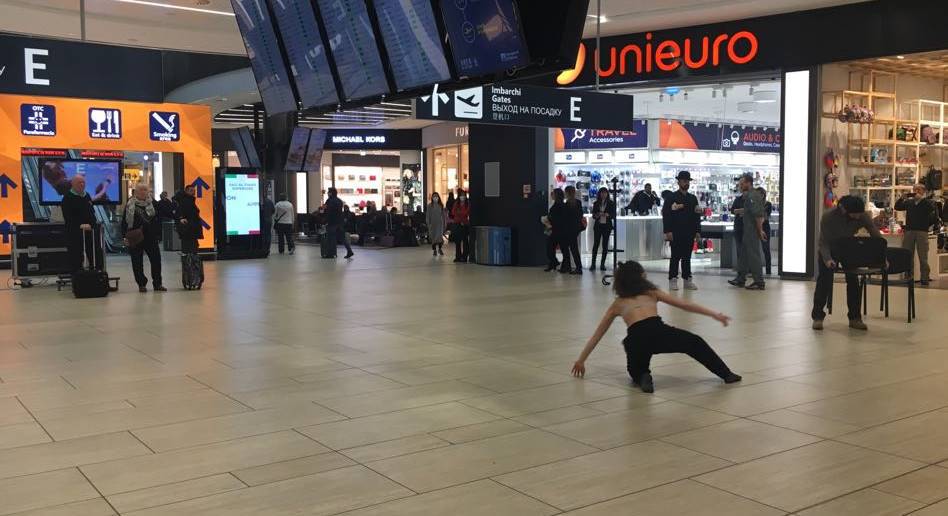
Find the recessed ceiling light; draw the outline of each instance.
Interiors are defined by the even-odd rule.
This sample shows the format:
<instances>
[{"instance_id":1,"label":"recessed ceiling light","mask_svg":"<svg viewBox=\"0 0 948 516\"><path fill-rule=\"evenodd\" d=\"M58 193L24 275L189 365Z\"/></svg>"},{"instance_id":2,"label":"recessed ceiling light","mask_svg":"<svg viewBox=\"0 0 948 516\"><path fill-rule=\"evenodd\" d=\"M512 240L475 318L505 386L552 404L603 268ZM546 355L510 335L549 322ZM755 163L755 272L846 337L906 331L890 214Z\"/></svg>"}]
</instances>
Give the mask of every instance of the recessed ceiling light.
<instances>
[{"instance_id":1,"label":"recessed ceiling light","mask_svg":"<svg viewBox=\"0 0 948 516\"><path fill-rule=\"evenodd\" d=\"M906 58L902 55L897 55L896 58L901 60Z\"/></svg>"},{"instance_id":2,"label":"recessed ceiling light","mask_svg":"<svg viewBox=\"0 0 948 516\"><path fill-rule=\"evenodd\" d=\"M230 12L207 9L177 5L166 3L142 0L112 0L116 2L163 8L180 10L207 14L211 14L234 17L234 13Z\"/></svg>"}]
</instances>

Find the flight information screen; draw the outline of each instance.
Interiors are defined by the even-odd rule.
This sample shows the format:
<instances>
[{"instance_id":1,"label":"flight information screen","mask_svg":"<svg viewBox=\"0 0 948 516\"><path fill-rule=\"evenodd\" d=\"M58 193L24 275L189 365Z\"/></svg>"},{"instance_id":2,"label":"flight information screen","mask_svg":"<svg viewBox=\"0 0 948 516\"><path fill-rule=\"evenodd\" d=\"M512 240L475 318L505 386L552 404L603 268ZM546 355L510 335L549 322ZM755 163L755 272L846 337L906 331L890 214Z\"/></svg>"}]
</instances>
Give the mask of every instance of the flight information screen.
<instances>
[{"instance_id":1,"label":"flight information screen","mask_svg":"<svg viewBox=\"0 0 948 516\"><path fill-rule=\"evenodd\" d=\"M382 37L398 90L404 90L444 82L452 79L441 42L431 2L427 0L376 0L374 4Z\"/></svg>"},{"instance_id":2,"label":"flight information screen","mask_svg":"<svg viewBox=\"0 0 948 516\"><path fill-rule=\"evenodd\" d=\"M266 110L268 114L273 114L297 111L296 100L291 88L288 75L269 14L264 0L231 0L240 32L244 41L258 88Z\"/></svg>"},{"instance_id":3,"label":"flight information screen","mask_svg":"<svg viewBox=\"0 0 948 516\"><path fill-rule=\"evenodd\" d=\"M514 67L529 65L529 57L516 4L513 0L440 0L445 26L458 74L462 76L472 76L492 74Z\"/></svg>"},{"instance_id":4,"label":"flight information screen","mask_svg":"<svg viewBox=\"0 0 948 516\"><path fill-rule=\"evenodd\" d=\"M365 1L361 0L317 0L318 5L325 27L333 56L341 83L345 100L355 100L390 93Z\"/></svg>"},{"instance_id":5,"label":"flight information screen","mask_svg":"<svg viewBox=\"0 0 948 516\"><path fill-rule=\"evenodd\" d=\"M317 24L312 4L306 1L271 0L274 16L281 34L299 95L304 108L336 104L339 100L322 40L322 36Z\"/></svg>"}]
</instances>

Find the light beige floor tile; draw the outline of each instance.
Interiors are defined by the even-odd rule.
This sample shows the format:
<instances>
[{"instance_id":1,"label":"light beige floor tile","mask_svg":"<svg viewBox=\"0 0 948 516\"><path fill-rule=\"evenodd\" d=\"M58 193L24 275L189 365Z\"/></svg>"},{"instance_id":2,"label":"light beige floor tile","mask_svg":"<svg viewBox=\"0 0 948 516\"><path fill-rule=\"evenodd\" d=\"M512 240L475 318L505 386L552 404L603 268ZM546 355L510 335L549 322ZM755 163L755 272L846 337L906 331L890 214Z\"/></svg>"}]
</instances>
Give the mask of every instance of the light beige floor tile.
<instances>
[{"instance_id":1,"label":"light beige floor tile","mask_svg":"<svg viewBox=\"0 0 948 516\"><path fill-rule=\"evenodd\" d=\"M776 411L750 416L750 419L781 427L825 438L832 438L856 431L861 427L788 410L782 409Z\"/></svg>"},{"instance_id":2,"label":"light beige floor tile","mask_svg":"<svg viewBox=\"0 0 948 516\"><path fill-rule=\"evenodd\" d=\"M87 464L91 464L110 460L151 454L152 452L139 441L127 432L115 433L8 449L0 451L0 478L5 478L55 470Z\"/></svg>"},{"instance_id":3,"label":"light beige floor tile","mask_svg":"<svg viewBox=\"0 0 948 516\"><path fill-rule=\"evenodd\" d=\"M891 495L872 489L864 489L799 512L798 516L900 516L908 514L922 507L922 504L903 498Z\"/></svg>"},{"instance_id":4,"label":"light beige floor tile","mask_svg":"<svg viewBox=\"0 0 948 516\"><path fill-rule=\"evenodd\" d=\"M607 386L595 382L578 380L572 380L564 383L517 392L465 400L465 404L505 417L512 417L531 413L581 404L624 395L630 391Z\"/></svg>"},{"instance_id":5,"label":"light beige floor tile","mask_svg":"<svg viewBox=\"0 0 948 516\"><path fill-rule=\"evenodd\" d=\"M333 449L344 449L399 438L496 420L498 416L457 403L446 403L354 419L299 428L300 432Z\"/></svg>"},{"instance_id":6,"label":"light beige floor tile","mask_svg":"<svg viewBox=\"0 0 948 516\"><path fill-rule=\"evenodd\" d=\"M344 419L341 415L311 403L300 404L228 415L147 428L133 431L136 436L152 449L157 452L212 443L295 428L299 427Z\"/></svg>"},{"instance_id":7,"label":"light beige floor tile","mask_svg":"<svg viewBox=\"0 0 948 516\"><path fill-rule=\"evenodd\" d=\"M79 471L74 468L32 475L0 480L0 514L8 514L96 498L100 496Z\"/></svg>"},{"instance_id":8,"label":"light beige floor tile","mask_svg":"<svg viewBox=\"0 0 948 516\"><path fill-rule=\"evenodd\" d=\"M180 482L109 496L108 500L120 513L124 513L192 499L235 490L247 488L242 482L230 474L220 474L211 476Z\"/></svg>"},{"instance_id":9,"label":"light beige floor tile","mask_svg":"<svg viewBox=\"0 0 948 516\"><path fill-rule=\"evenodd\" d=\"M414 408L429 405L433 405L488 395L490 391L482 388L456 381L450 381L411 387L392 389L359 395L320 401L320 404L349 417L359 417Z\"/></svg>"},{"instance_id":10,"label":"light beige floor tile","mask_svg":"<svg viewBox=\"0 0 948 516\"><path fill-rule=\"evenodd\" d=\"M43 420L43 425L54 439L62 440L132 429L142 428L222 415L249 411L244 405L220 395L173 403L165 403L154 406L137 407L63 418Z\"/></svg>"},{"instance_id":11,"label":"light beige floor tile","mask_svg":"<svg viewBox=\"0 0 948 516\"><path fill-rule=\"evenodd\" d=\"M658 515L717 516L723 514L731 516L781 516L784 512L690 480L684 480L678 482L650 489L566 513L570 516L608 516L629 514Z\"/></svg>"},{"instance_id":12,"label":"light beige floor tile","mask_svg":"<svg viewBox=\"0 0 948 516\"><path fill-rule=\"evenodd\" d=\"M82 404L43 410L31 411L38 421L42 422L48 420L85 416L107 412L115 410L134 408L135 406L130 403L126 400L117 400L98 403Z\"/></svg>"},{"instance_id":13,"label":"light beige floor tile","mask_svg":"<svg viewBox=\"0 0 948 516\"><path fill-rule=\"evenodd\" d=\"M80 404L120 400L140 397L207 389L205 386L187 377L170 377L128 382L103 383L89 386L80 390L66 390L34 394L25 394L19 397L25 406L31 410L41 410Z\"/></svg>"},{"instance_id":14,"label":"light beige floor tile","mask_svg":"<svg viewBox=\"0 0 948 516\"><path fill-rule=\"evenodd\" d=\"M46 507L38 509L15 513L15 516L112 516L116 514L108 503L102 497L89 500L65 504L52 507Z\"/></svg>"},{"instance_id":15,"label":"light beige floor tile","mask_svg":"<svg viewBox=\"0 0 948 516\"><path fill-rule=\"evenodd\" d=\"M925 462L934 463L948 459L948 408L904 419L855 433L844 435L836 439L849 443Z\"/></svg>"},{"instance_id":16,"label":"light beige floor tile","mask_svg":"<svg viewBox=\"0 0 948 516\"><path fill-rule=\"evenodd\" d=\"M589 453L596 450L570 440L537 430L533 430L412 454L369 464L375 470L418 492L426 492L538 465Z\"/></svg>"},{"instance_id":17,"label":"light beige floor tile","mask_svg":"<svg viewBox=\"0 0 948 516\"><path fill-rule=\"evenodd\" d=\"M299 434L290 431L245 438L216 444L90 465L81 468L93 484L106 496L191 479L322 453L327 449Z\"/></svg>"},{"instance_id":18,"label":"light beige floor tile","mask_svg":"<svg viewBox=\"0 0 948 516\"><path fill-rule=\"evenodd\" d=\"M253 486L295 478L355 465L354 461L338 453L332 452L290 460L234 471L234 475L249 486Z\"/></svg>"},{"instance_id":19,"label":"light beige floor tile","mask_svg":"<svg viewBox=\"0 0 948 516\"><path fill-rule=\"evenodd\" d=\"M607 399L582 405L583 408L587 408L606 413L621 412L641 408L663 402L668 400L659 396L651 395L639 392L628 392L621 396Z\"/></svg>"},{"instance_id":20,"label":"light beige floor tile","mask_svg":"<svg viewBox=\"0 0 948 516\"><path fill-rule=\"evenodd\" d=\"M744 462L764 456L820 441L821 438L753 421L740 419L695 430L663 437L662 440L679 446L733 462Z\"/></svg>"},{"instance_id":21,"label":"light beige floor tile","mask_svg":"<svg viewBox=\"0 0 948 516\"><path fill-rule=\"evenodd\" d=\"M568 407L541 412L516 417L512 420L535 427L542 427L604 414L602 411L582 406L577 405Z\"/></svg>"},{"instance_id":22,"label":"light beige floor tile","mask_svg":"<svg viewBox=\"0 0 948 516\"><path fill-rule=\"evenodd\" d=\"M944 500L936 504L931 505L925 508L913 513L912 512L913 516L944 516L948 515L948 500Z\"/></svg>"},{"instance_id":23,"label":"light beige floor tile","mask_svg":"<svg viewBox=\"0 0 948 516\"><path fill-rule=\"evenodd\" d=\"M281 376L280 371L268 372L263 368L255 368L250 370L242 369L221 369L190 375L191 377L217 391L229 394L241 392L287 387L298 386L298 382L287 376Z\"/></svg>"},{"instance_id":24,"label":"light beige floor tile","mask_svg":"<svg viewBox=\"0 0 948 516\"><path fill-rule=\"evenodd\" d=\"M563 510L570 510L621 496L710 471L729 465L729 462L658 441L650 441L583 456L500 476L494 478L499 482Z\"/></svg>"},{"instance_id":25,"label":"light beige floor tile","mask_svg":"<svg viewBox=\"0 0 948 516\"><path fill-rule=\"evenodd\" d=\"M788 407L817 400L828 398L837 394L831 390L787 382L782 380L778 380L730 389L724 389L719 392L681 399L681 402L738 416L746 416Z\"/></svg>"},{"instance_id":26,"label":"light beige floor tile","mask_svg":"<svg viewBox=\"0 0 948 516\"><path fill-rule=\"evenodd\" d=\"M341 372L341 377L317 382L299 383L293 386L254 391L235 393L232 397L256 409L267 408L286 404L325 400L332 398L339 398L377 391L387 391L403 387L403 385L383 377L353 369Z\"/></svg>"},{"instance_id":27,"label":"light beige floor tile","mask_svg":"<svg viewBox=\"0 0 948 516\"><path fill-rule=\"evenodd\" d=\"M366 463L419 452L449 446L451 442L429 435L424 434L347 449L338 452L360 463Z\"/></svg>"},{"instance_id":28,"label":"light beige floor tile","mask_svg":"<svg viewBox=\"0 0 948 516\"><path fill-rule=\"evenodd\" d=\"M465 516L544 516L556 514L557 510L538 501L489 480L484 480L415 496L347 513L346 516L431 516L442 515Z\"/></svg>"},{"instance_id":29,"label":"light beige floor tile","mask_svg":"<svg viewBox=\"0 0 948 516\"><path fill-rule=\"evenodd\" d=\"M8 397L6 398L0 397L0 426L7 425L34 422L33 418L19 402L15 397Z\"/></svg>"},{"instance_id":30,"label":"light beige floor tile","mask_svg":"<svg viewBox=\"0 0 948 516\"><path fill-rule=\"evenodd\" d=\"M699 481L760 502L789 511L799 510L894 477L918 468L923 464L839 443L825 441L735 466L698 477Z\"/></svg>"},{"instance_id":31,"label":"light beige floor tile","mask_svg":"<svg viewBox=\"0 0 948 516\"><path fill-rule=\"evenodd\" d=\"M445 440L453 444L463 443L531 429L529 426L510 420L499 420L488 422L431 433L435 436Z\"/></svg>"},{"instance_id":32,"label":"light beige floor tile","mask_svg":"<svg viewBox=\"0 0 948 516\"><path fill-rule=\"evenodd\" d=\"M732 416L672 402L665 402L628 411L598 416L546 427L548 431L603 449L639 442L732 420Z\"/></svg>"},{"instance_id":33,"label":"light beige floor tile","mask_svg":"<svg viewBox=\"0 0 948 516\"><path fill-rule=\"evenodd\" d=\"M558 373L532 368L517 367L515 370L506 372L496 371L480 375L462 378L464 382L490 389L496 392L504 393L529 389L573 381L569 374L563 373Z\"/></svg>"},{"instance_id":34,"label":"light beige floor tile","mask_svg":"<svg viewBox=\"0 0 948 516\"><path fill-rule=\"evenodd\" d=\"M927 504L932 504L948 497L948 468L936 466L931 466L885 482L873 487L877 490L918 501Z\"/></svg>"},{"instance_id":35,"label":"light beige floor tile","mask_svg":"<svg viewBox=\"0 0 948 516\"><path fill-rule=\"evenodd\" d=\"M193 500L131 513L135 516L173 515L178 516L248 516L262 514L273 516L286 516L302 514L313 516L327 516L412 495L413 493L391 481L361 466L350 467Z\"/></svg>"},{"instance_id":36,"label":"light beige floor tile","mask_svg":"<svg viewBox=\"0 0 948 516\"><path fill-rule=\"evenodd\" d=\"M34 422L17 424L0 426L0 449L11 448L41 443L50 442L50 438L40 425Z\"/></svg>"}]
</instances>

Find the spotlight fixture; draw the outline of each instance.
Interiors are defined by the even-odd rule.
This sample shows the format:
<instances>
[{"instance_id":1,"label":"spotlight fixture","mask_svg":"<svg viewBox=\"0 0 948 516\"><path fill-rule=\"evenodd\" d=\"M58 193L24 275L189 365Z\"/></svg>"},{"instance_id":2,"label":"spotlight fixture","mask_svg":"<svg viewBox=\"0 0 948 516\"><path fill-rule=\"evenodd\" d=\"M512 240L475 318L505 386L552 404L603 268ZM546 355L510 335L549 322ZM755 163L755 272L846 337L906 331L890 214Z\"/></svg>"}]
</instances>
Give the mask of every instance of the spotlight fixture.
<instances>
[{"instance_id":1,"label":"spotlight fixture","mask_svg":"<svg viewBox=\"0 0 948 516\"><path fill-rule=\"evenodd\" d=\"M659 97L659 101L661 104L664 100L664 94L660 94Z\"/></svg>"},{"instance_id":2,"label":"spotlight fixture","mask_svg":"<svg viewBox=\"0 0 948 516\"><path fill-rule=\"evenodd\" d=\"M750 86L749 89L749 95L753 97L755 92L755 90L753 86Z\"/></svg>"},{"instance_id":3,"label":"spotlight fixture","mask_svg":"<svg viewBox=\"0 0 948 516\"><path fill-rule=\"evenodd\" d=\"M684 92L683 97L684 101L687 101L688 99L688 91Z\"/></svg>"},{"instance_id":4,"label":"spotlight fixture","mask_svg":"<svg viewBox=\"0 0 948 516\"><path fill-rule=\"evenodd\" d=\"M712 90L712 99L716 99L717 97L717 89L715 88L713 89Z\"/></svg>"}]
</instances>

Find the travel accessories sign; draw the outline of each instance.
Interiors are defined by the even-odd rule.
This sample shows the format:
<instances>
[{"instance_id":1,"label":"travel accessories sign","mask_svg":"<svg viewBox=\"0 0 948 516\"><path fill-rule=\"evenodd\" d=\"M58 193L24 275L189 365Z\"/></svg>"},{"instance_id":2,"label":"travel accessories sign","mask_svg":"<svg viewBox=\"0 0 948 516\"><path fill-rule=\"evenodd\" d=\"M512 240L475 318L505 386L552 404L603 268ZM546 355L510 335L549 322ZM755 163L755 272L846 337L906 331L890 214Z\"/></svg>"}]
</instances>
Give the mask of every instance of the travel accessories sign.
<instances>
[{"instance_id":1,"label":"travel accessories sign","mask_svg":"<svg viewBox=\"0 0 948 516\"><path fill-rule=\"evenodd\" d=\"M437 84L431 95L421 97L414 101L415 118L421 119L521 126L548 127L575 127L620 130L633 130L635 122L633 115L633 96L625 95L570 91L550 88L516 85L494 84L459 90L449 93L439 92Z\"/></svg>"}]
</instances>

